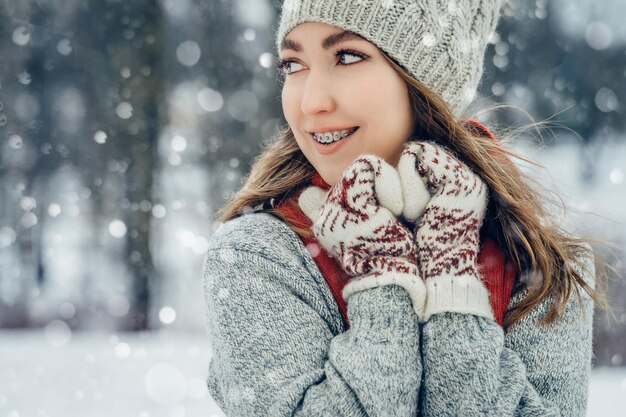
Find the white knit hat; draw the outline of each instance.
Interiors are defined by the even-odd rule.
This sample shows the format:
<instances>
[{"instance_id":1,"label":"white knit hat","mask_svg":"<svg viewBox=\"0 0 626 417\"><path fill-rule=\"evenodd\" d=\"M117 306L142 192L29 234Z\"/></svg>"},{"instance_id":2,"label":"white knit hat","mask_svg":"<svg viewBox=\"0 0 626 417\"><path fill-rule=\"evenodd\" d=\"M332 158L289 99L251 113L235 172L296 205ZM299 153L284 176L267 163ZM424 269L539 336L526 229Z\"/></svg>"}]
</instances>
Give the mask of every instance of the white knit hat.
<instances>
[{"instance_id":1,"label":"white knit hat","mask_svg":"<svg viewBox=\"0 0 626 417\"><path fill-rule=\"evenodd\" d=\"M304 22L320 22L336 26L353 32L373 43L401 65L416 79L441 97L448 105L455 116L459 117L474 98L482 75L484 55L488 39L497 26L502 0L284 0L276 41L278 54L283 38L297 25Z\"/></svg>"}]
</instances>

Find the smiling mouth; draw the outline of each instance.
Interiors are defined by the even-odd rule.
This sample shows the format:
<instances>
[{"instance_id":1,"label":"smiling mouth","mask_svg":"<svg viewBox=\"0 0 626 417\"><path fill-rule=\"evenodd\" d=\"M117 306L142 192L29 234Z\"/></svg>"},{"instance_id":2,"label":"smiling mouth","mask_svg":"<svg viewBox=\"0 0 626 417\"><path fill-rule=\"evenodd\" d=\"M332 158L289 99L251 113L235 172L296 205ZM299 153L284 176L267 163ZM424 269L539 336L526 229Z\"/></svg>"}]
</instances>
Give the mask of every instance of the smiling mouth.
<instances>
[{"instance_id":1,"label":"smiling mouth","mask_svg":"<svg viewBox=\"0 0 626 417\"><path fill-rule=\"evenodd\" d=\"M346 129L340 131L320 133L310 133L311 137L317 142L321 144L331 144L335 142L339 141L351 135L356 132L360 128L357 126L352 128Z\"/></svg>"}]
</instances>

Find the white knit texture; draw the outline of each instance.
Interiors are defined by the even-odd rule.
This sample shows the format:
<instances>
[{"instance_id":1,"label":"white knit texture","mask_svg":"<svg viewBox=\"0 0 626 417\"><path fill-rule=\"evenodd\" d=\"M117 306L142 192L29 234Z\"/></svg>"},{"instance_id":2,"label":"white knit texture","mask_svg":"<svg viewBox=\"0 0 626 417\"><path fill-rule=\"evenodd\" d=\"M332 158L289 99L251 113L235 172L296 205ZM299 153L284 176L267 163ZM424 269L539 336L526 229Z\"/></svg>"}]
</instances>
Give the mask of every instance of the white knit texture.
<instances>
[{"instance_id":1,"label":"white knit texture","mask_svg":"<svg viewBox=\"0 0 626 417\"><path fill-rule=\"evenodd\" d=\"M420 315L420 320L426 322L432 315L443 312L455 312L474 315L484 317L495 321L494 316L489 301L489 294L486 288L478 278L472 275L456 276L443 275L426 280L427 296L423 318Z\"/></svg>"},{"instance_id":2,"label":"white knit texture","mask_svg":"<svg viewBox=\"0 0 626 417\"><path fill-rule=\"evenodd\" d=\"M416 160L413 155L403 152L398 162L397 168L400 178L404 202L403 212L402 214L405 219L411 222L416 222L423 213L425 208L431 197L426 185L416 170Z\"/></svg>"},{"instance_id":3,"label":"white knit texture","mask_svg":"<svg viewBox=\"0 0 626 417\"><path fill-rule=\"evenodd\" d=\"M344 171L339 181L326 192L319 187L311 186L302 191L297 201L301 209L312 221L311 230L322 247L339 262L343 270L354 279L369 276L374 276L391 283L395 283L395 278L385 276L400 274L417 277L417 249L412 232L396 218L403 211L403 197L399 174L394 167L378 156L365 154L357 157Z\"/></svg>"},{"instance_id":4,"label":"white knit texture","mask_svg":"<svg viewBox=\"0 0 626 417\"><path fill-rule=\"evenodd\" d=\"M474 97L483 72L484 55L490 34L496 29L503 0L285 0L275 41L279 55L281 41L298 24L311 21L329 24L357 33L374 44L394 59L415 78L441 97L456 117L460 117Z\"/></svg>"},{"instance_id":5,"label":"white knit texture","mask_svg":"<svg viewBox=\"0 0 626 417\"><path fill-rule=\"evenodd\" d=\"M345 201L341 190L342 180L329 191L313 186L307 187L299 196L298 203L302 211L314 222L313 227L316 237L322 246L339 259L346 253L345 249L353 244L360 245L364 235L372 238L370 231L375 230L383 231L385 226L398 222L394 217L402 213L404 203L399 175L396 169L376 155L363 154L357 157L349 167L343 172L342 179L345 183L346 178L358 179L354 181L347 181L350 185L345 191ZM393 242L385 238L383 246L395 247L403 242ZM348 204L355 208L348 213L337 204ZM317 223L319 217L327 220Z\"/></svg>"}]
</instances>

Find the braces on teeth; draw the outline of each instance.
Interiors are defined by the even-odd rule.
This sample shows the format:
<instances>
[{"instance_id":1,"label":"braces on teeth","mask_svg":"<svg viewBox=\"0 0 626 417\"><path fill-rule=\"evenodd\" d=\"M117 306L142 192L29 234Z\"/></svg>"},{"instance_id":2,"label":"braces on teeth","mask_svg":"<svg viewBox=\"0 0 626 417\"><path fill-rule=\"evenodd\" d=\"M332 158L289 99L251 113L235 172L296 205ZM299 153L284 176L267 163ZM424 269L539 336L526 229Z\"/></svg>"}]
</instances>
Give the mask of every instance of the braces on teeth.
<instances>
[{"instance_id":1,"label":"braces on teeth","mask_svg":"<svg viewBox=\"0 0 626 417\"><path fill-rule=\"evenodd\" d=\"M323 134L319 133L314 133L314 139L319 142L325 144L335 142L347 136L351 133L353 133L354 129L346 129L339 132L327 132Z\"/></svg>"}]
</instances>

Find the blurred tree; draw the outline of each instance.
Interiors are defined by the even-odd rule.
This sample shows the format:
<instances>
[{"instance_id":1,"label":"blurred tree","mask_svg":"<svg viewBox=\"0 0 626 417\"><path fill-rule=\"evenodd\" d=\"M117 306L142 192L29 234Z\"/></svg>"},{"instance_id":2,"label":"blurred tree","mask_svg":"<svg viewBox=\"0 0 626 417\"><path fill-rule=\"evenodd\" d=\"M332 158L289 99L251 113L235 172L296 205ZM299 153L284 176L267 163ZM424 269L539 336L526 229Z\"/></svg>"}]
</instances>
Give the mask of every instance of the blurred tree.
<instances>
[{"instance_id":1,"label":"blurred tree","mask_svg":"<svg viewBox=\"0 0 626 417\"><path fill-rule=\"evenodd\" d=\"M65 164L77 167L92 204L95 230L106 229L112 215L120 211L127 229L125 249L129 267L134 277L130 291L134 298L131 311L120 324L121 328L142 329L147 327L149 277L154 277L148 244L153 171L155 166L156 141L160 126L158 105L162 98L162 81L160 57L162 45L160 8L156 0L90 2L83 0L68 1L62 4L30 0L18 3L3 1L0 15L7 24L1 27L13 29L13 42L4 42L2 49L10 59L3 63L2 74L16 76L18 83L10 83L6 92L24 103L7 110L10 122L4 130L20 133L30 146L33 163L21 168L26 177L23 194L30 195L36 187L45 188L51 174ZM36 248L42 247L42 242L35 241L45 220L45 210L40 210L40 224L33 226L29 233L19 233L22 253L37 254ZM22 261L23 265L36 264L40 282L45 281L46 273L39 256L29 261ZM44 193L38 193L38 208L47 207ZM98 250L107 250L97 237L93 243ZM122 185L122 189L110 191L110 184ZM5 33L4 39L11 39L11 33Z\"/></svg>"},{"instance_id":2,"label":"blurred tree","mask_svg":"<svg viewBox=\"0 0 626 417\"><path fill-rule=\"evenodd\" d=\"M124 221L127 227L126 242L126 260L132 271L133 280L131 293L133 297L126 327L133 330L149 328L149 289L157 277L153 265L149 248L153 182L157 158L157 141L161 126L160 104L164 98L162 62L162 50L164 45L162 10L157 0L144 0L124 1L108 0L104 2L93 2L89 15L93 19L104 19L105 23L100 25L102 45L108 58L108 68L111 74L111 83L108 94L107 123L102 127L111 130L115 146L113 159L120 161L123 172L125 197L120 202L124 211ZM85 27L85 35L90 34L90 27ZM98 26L95 21L90 26Z\"/></svg>"},{"instance_id":3,"label":"blurred tree","mask_svg":"<svg viewBox=\"0 0 626 417\"><path fill-rule=\"evenodd\" d=\"M623 45L616 42L606 48L594 49L584 37L579 39L566 36L559 28L557 21L563 11L550 2L538 0L530 2L508 2L504 9L505 15L498 27L495 47L491 48L486 59L484 83L482 93L500 103L517 105L529 113L535 121L550 120L578 133L585 143L601 140L612 133L625 131L626 121L624 106L616 106L616 97L625 97L626 91L625 75L619 71L626 67L626 56ZM582 179L590 183L598 159L590 147L582 146L581 157L585 164L581 170ZM524 124L530 121L518 110L509 110L499 117L498 124Z\"/></svg>"},{"instance_id":4,"label":"blurred tree","mask_svg":"<svg viewBox=\"0 0 626 417\"><path fill-rule=\"evenodd\" d=\"M219 92L224 99L224 104L220 109L206 114L202 126L206 149L205 161L214 172L211 184L212 195L219 197L212 201L213 208L219 207L229 195L234 185L225 179L222 173L226 168L238 168L245 171L260 150L262 142L274 134L282 118L280 95L276 81L276 74L273 63L274 48L273 43L274 32L272 27L277 15L276 0L246 0L198 2L201 13L195 14L183 29L201 31L203 56L202 67L209 87ZM183 79L186 74L181 71L179 75Z\"/></svg>"}]
</instances>

